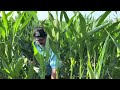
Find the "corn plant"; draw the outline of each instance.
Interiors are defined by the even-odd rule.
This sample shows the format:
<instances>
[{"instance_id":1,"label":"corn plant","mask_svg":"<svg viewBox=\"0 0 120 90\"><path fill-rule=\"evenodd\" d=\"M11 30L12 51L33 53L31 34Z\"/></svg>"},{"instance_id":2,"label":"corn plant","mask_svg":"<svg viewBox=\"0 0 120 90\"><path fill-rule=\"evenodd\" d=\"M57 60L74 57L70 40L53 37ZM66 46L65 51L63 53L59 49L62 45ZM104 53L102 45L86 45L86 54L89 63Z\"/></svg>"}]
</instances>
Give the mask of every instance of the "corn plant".
<instances>
[{"instance_id":1,"label":"corn plant","mask_svg":"<svg viewBox=\"0 0 120 90\"><path fill-rule=\"evenodd\" d=\"M1 11L2 17L0 28L1 34L0 40L2 43L0 45L1 51L2 51L0 56L1 60L2 68L1 66L1 71L7 72L7 73L11 75L7 75L6 78L20 78L20 71L23 67L24 62L21 59L19 60L20 57L22 57L22 52L20 51L21 49L19 47L19 43L18 41L20 37L23 33L24 27L25 29L27 25L33 17L34 17L32 13L35 13L33 12L18 12L18 15L15 20L14 20L12 16L9 18L10 15L14 15L12 14L15 12L11 11L8 13L7 14L3 11Z\"/></svg>"},{"instance_id":2,"label":"corn plant","mask_svg":"<svg viewBox=\"0 0 120 90\"><path fill-rule=\"evenodd\" d=\"M47 63L49 55L49 49L53 49L52 50L57 56L57 66L59 66L59 62L62 61L62 66L61 68L57 68L57 77L59 78L78 79L110 79L119 78L120 72L119 74L120 69L119 64L120 66L120 34L119 36L120 30L120 22L118 17L115 22L107 18L111 12L112 11L107 11L102 14L101 16L96 19L91 15L96 11L92 11L89 15L82 15L80 11L73 11L73 15L74 14L71 18L68 16L66 11L61 11L60 13L60 17L58 17L58 11L56 11L56 15L55 18L49 10L48 13L48 18L44 20L38 20L37 15L37 11L22 11L24 12L18 11L11 11L7 14L3 11L2 11L0 12L2 16L0 19L0 51L1 49L0 56L0 78L11 78L9 79L18 78L29 79L34 78L38 79L39 78L44 79L45 77L46 72L46 68L45 64ZM37 26L42 26L46 29L45 30L48 35L46 44L47 48L45 52L47 57L44 59L43 55L39 54L33 43L33 29ZM34 72L34 64L32 63L28 63L28 61L33 60L34 62L34 56L39 64L39 73ZM14 20L12 16L13 16L14 12L15 12L19 15L17 15Z\"/></svg>"},{"instance_id":3,"label":"corn plant","mask_svg":"<svg viewBox=\"0 0 120 90\"><path fill-rule=\"evenodd\" d=\"M114 23L111 21L105 21L106 17L110 14L110 11L107 11L103 14L96 20L92 19L88 17L87 18L83 16L80 12L75 12L73 17L70 20L68 17L66 12L65 11L61 11L60 20L61 22L64 15L65 21L65 27L60 27L61 29L59 34L61 36L59 40L61 48L61 55L63 55L62 59L66 59L62 62L66 62L63 64L67 66L66 67L64 66L66 70L65 69L66 74L72 78L72 73L70 74L69 70L73 72L73 68L70 62L71 58L70 60L71 56L76 62L76 67L74 73L76 73L76 75L74 76L81 78L86 74L86 78L101 78L101 72L103 76L104 75L102 72L102 67L106 65L105 64L107 57L105 57L108 49L104 49L108 46L108 42L110 38L107 36L109 36L106 32L107 29L111 27ZM51 21L54 21L54 19L52 15L50 14ZM49 33L49 34L51 37L53 41L55 39L52 37L52 33ZM114 22L118 24L113 25L116 26L120 23L118 22ZM63 26L63 22L62 21L60 26ZM53 28L54 27L54 23L52 23L51 28L53 24ZM55 34L53 33L54 38L55 36ZM93 63L93 58L94 60L94 66ZM89 23L89 19L91 20ZM51 32L55 32L55 31L51 31ZM56 52L55 52L56 54L58 53ZM87 65L84 64L87 63ZM94 67L94 69L91 68ZM67 30L62 30L65 29ZM65 53L67 54L62 54ZM94 40L94 44L93 42ZM56 48L55 46L54 48ZM57 32L57 29L56 31ZM65 49L62 49L63 48ZM66 71L67 70L69 71Z\"/></svg>"}]
</instances>

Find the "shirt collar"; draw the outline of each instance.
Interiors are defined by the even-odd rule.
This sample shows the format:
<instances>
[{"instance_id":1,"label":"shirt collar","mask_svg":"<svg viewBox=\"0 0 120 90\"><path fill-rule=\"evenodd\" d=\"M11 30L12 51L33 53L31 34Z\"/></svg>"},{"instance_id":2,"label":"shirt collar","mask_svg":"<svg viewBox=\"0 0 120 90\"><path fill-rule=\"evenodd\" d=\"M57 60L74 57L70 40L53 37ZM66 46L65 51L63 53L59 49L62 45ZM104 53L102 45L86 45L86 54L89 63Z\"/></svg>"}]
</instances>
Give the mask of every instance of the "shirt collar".
<instances>
[{"instance_id":1,"label":"shirt collar","mask_svg":"<svg viewBox=\"0 0 120 90\"><path fill-rule=\"evenodd\" d=\"M35 42L37 41L34 42L36 46L41 48L41 50L44 50L46 46L45 44L45 47L43 47L40 45Z\"/></svg>"}]
</instances>

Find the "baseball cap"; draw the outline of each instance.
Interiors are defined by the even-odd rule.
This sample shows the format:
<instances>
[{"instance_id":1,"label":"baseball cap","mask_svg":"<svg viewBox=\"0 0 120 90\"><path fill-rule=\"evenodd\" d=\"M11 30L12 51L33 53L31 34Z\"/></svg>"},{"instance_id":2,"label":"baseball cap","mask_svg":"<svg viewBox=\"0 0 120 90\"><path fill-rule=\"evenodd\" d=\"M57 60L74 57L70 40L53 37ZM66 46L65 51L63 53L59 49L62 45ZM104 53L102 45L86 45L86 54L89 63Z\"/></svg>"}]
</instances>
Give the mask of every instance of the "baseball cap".
<instances>
[{"instance_id":1,"label":"baseball cap","mask_svg":"<svg viewBox=\"0 0 120 90\"><path fill-rule=\"evenodd\" d=\"M44 38L48 35L46 33L43 28L44 27L38 27L40 28L36 28L34 31L34 37L37 38L42 38L40 37Z\"/></svg>"}]
</instances>

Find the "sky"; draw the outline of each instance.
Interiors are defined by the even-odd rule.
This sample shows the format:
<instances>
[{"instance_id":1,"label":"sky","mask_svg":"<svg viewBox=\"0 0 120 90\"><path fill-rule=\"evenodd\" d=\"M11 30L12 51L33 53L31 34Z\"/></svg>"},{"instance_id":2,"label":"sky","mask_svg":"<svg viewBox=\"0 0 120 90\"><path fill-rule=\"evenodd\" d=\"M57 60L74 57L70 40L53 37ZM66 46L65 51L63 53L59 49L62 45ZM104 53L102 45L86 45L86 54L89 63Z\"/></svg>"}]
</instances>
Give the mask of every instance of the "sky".
<instances>
[{"instance_id":1,"label":"sky","mask_svg":"<svg viewBox=\"0 0 120 90\"><path fill-rule=\"evenodd\" d=\"M43 20L47 18L48 16L48 11L38 11L37 15L39 20ZM117 17L120 18L120 10L119 12L118 10L116 15L115 11L112 11L108 17L106 18L109 18L113 20ZM105 12L106 11L95 11L92 15L95 17L93 18L97 18ZM79 11L84 15L86 15L84 14L89 15L91 11ZM67 11L67 13L70 19L73 15L73 12L71 11ZM52 14L55 18L55 11L51 11ZM60 11L58 11L58 16L60 19ZM16 13L15 12L13 17L15 17ZM8 12L10 11L5 11ZM1 17L1 12L0 15Z\"/></svg>"},{"instance_id":2,"label":"sky","mask_svg":"<svg viewBox=\"0 0 120 90\"><path fill-rule=\"evenodd\" d=\"M38 15L37 13L38 17L38 19L41 20L43 20L47 18L48 16L48 12L46 11L38 11ZM112 11L108 17L106 18L109 18L113 20L117 17L120 18L120 10L119 12L118 10L116 15L115 11ZM106 11L95 11L93 14L94 18L97 18L105 12ZM84 14L89 15L91 11L79 11L84 15L86 15ZM73 12L71 11L67 11L67 13L70 19L73 15ZM51 12L55 18L55 11L51 11ZM58 12L60 16L60 11L58 11ZM59 16L58 15L58 17L59 17Z\"/></svg>"}]
</instances>

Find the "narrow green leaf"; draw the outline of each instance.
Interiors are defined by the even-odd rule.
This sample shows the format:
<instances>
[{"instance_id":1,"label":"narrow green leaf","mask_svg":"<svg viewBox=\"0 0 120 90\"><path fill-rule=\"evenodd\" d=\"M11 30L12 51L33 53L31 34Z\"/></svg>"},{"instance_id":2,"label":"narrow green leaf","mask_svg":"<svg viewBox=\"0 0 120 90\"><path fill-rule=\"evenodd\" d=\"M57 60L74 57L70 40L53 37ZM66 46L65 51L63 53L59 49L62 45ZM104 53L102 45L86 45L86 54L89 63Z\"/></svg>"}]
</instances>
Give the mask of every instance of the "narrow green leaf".
<instances>
[{"instance_id":1,"label":"narrow green leaf","mask_svg":"<svg viewBox=\"0 0 120 90\"><path fill-rule=\"evenodd\" d=\"M73 21L75 17L74 15L69 21L66 28L69 28Z\"/></svg>"},{"instance_id":2,"label":"narrow green leaf","mask_svg":"<svg viewBox=\"0 0 120 90\"><path fill-rule=\"evenodd\" d=\"M23 66L24 60L23 58L19 58L16 64L15 63L14 73L16 78L18 78L18 77L20 74L20 70L21 70Z\"/></svg>"},{"instance_id":3,"label":"narrow green leaf","mask_svg":"<svg viewBox=\"0 0 120 90\"><path fill-rule=\"evenodd\" d=\"M49 43L51 48L54 53L57 53L57 50L55 48L55 42L53 40L49 39Z\"/></svg>"},{"instance_id":4,"label":"narrow green leaf","mask_svg":"<svg viewBox=\"0 0 120 90\"><path fill-rule=\"evenodd\" d=\"M53 27L55 27L54 22L54 18L50 11L48 11L48 17Z\"/></svg>"},{"instance_id":5,"label":"narrow green leaf","mask_svg":"<svg viewBox=\"0 0 120 90\"><path fill-rule=\"evenodd\" d=\"M106 23L95 28L87 33L87 36L93 35L94 33L99 31L100 30L104 28L108 25L109 25L109 21L108 23Z\"/></svg>"},{"instance_id":6,"label":"narrow green leaf","mask_svg":"<svg viewBox=\"0 0 120 90\"><path fill-rule=\"evenodd\" d=\"M120 21L118 22L116 22L114 23L105 30L108 30L110 33L110 31L114 31L115 30L115 26L116 27L119 25Z\"/></svg>"},{"instance_id":7,"label":"narrow green leaf","mask_svg":"<svg viewBox=\"0 0 120 90\"><path fill-rule=\"evenodd\" d=\"M80 20L80 27L81 31L83 34L84 36L86 33L86 23L85 19L81 13L79 11L79 15L78 16Z\"/></svg>"},{"instance_id":8,"label":"narrow green leaf","mask_svg":"<svg viewBox=\"0 0 120 90\"><path fill-rule=\"evenodd\" d=\"M27 79L32 79L32 78L34 74L33 64L31 63L29 68L28 75Z\"/></svg>"},{"instance_id":9,"label":"narrow green leaf","mask_svg":"<svg viewBox=\"0 0 120 90\"><path fill-rule=\"evenodd\" d=\"M6 33L5 35L5 31L3 27L0 27L0 33L3 37L5 40Z\"/></svg>"},{"instance_id":10,"label":"narrow green leaf","mask_svg":"<svg viewBox=\"0 0 120 90\"><path fill-rule=\"evenodd\" d=\"M50 53L50 51L49 38L47 35L46 42L45 48L46 56L45 61L48 62L50 55L49 51Z\"/></svg>"},{"instance_id":11,"label":"narrow green leaf","mask_svg":"<svg viewBox=\"0 0 120 90\"><path fill-rule=\"evenodd\" d=\"M91 79L95 79L93 70L91 66L90 60L88 60L87 68L90 78Z\"/></svg>"},{"instance_id":12,"label":"narrow green leaf","mask_svg":"<svg viewBox=\"0 0 120 90\"><path fill-rule=\"evenodd\" d=\"M61 11L60 16L60 21L62 24L63 15L63 11Z\"/></svg>"},{"instance_id":13,"label":"narrow green leaf","mask_svg":"<svg viewBox=\"0 0 120 90\"><path fill-rule=\"evenodd\" d=\"M34 55L39 64L40 64L41 72L40 77L41 75L41 79L45 79L45 72L46 68L44 58L44 54L42 55L40 54L34 44L34 42L32 42L33 47L34 51Z\"/></svg>"},{"instance_id":14,"label":"narrow green leaf","mask_svg":"<svg viewBox=\"0 0 120 90\"><path fill-rule=\"evenodd\" d=\"M27 18L20 28L21 31L30 21L32 17L31 15L29 18Z\"/></svg>"},{"instance_id":15,"label":"narrow green leaf","mask_svg":"<svg viewBox=\"0 0 120 90\"><path fill-rule=\"evenodd\" d=\"M73 79L73 69L76 62L75 61L73 57L70 58L71 63L70 68L71 73L70 74L70 79Z\"/></svg>"},{"instance_id":16,"label":"narrow green leaf","mask_svg":"<svg viewBox=\"0 0 120 90\"><path fill-rule=\"evenodd\" d=\"M115 41L115 40L107 30L106 31L112 40L113 42L116 46L117 47L118 47L120 51L120 44Z\"/></svg>"},{"instance_id":17,"label":"narrow green leaf","mask_svg":"<svg viewBox=\"0 0 120 90\"><path fill-rule=\"evenodd\" d=\"M50 21L54 21L54 18L50 11L48 11L48 16L50 20Z\"/></svg>"},{"instance_id":18,"label":"narrow green leaf","mask_svg":"<svg viewBox=\"0 0 120 90\"><path fill-rule=\"evenodd\" d=\"M11 71L9 67L4 60L2 60L2 64L5 71L9 74L11 73Z\"/></svg>"},{"instance_id":19,"label":"narrow green leaf","mask_svg":"<svg viewBox=\"0 0 120 90\"><path fill-rule=\"evenodd\" d=\"M112 11L106 11L105 13L101 15L98 22L96 26L98 26L102 24L106 18L111 12Z\"/></svg>"},{"instance_id":20,"label":"narrow green leaf","mask_svg":"<svg viewBox=\"0 0 120 90\"><path fill-rule=\"evenodd\" d=\"M14 25L14 32L16 33L18 30L19 25L20 27L20 23L22 19L24 16L24 11L21 16L18 18L17 19Z\"/></svg>"},{"instance_id":21,"label":"narrow green leaf","mask_svg":"<svg viewBox=\"0 0 120 90\"><path fill-rule=\"evenodd\" d=\"M69 22L69 18L66 12L64 11L63 10L64 17L66 22L68 23Z\"/></svg>"},{"instance_id":22,"label":"narrow green leaf","mask_svg":"<svg viewBox=\"0 0 120 90\"><path fill-rule=\"evenodd\" d=\"M37 11L28 11L29 15L33 17L36 23L37 21L38 23Z\"/></svg>"},{"instance_id":23,"label":"narrow green leaf","mask_svg":"<svg viewBox=\"0 0 120 90\"><path fill-rule=\"evenodd\" d=\"M11 11L7 13L6 16L8 17L14 12L12 11Z\"/></svg>"},{"instance_id":24,"label":"narrow green leaf","mask_svg":"<svg viewBox=\"0 0 120 90\"><path fill-rule=\"evenodd\" d=\"M92 70L92 65L90 61L90 49L88 41L86 41L87 45L87 55L88 57L87 68L90 79L94 79L95 78L93 68Z\"/></svg>"},{"instance_id":25,"label":"narrow green leaf","mask_svg":"<svg viewBox=\"0 0 120 90\"><path fill-rule=\"evenodd\" d=\"M106 47L108 43L109 37L108 35L106 39L103 47L99 57L98 60L98 62L95 70L96 74L96 79L100 78L100 75L101 69L103 65L104 58L106 50Z\"/></svg>"},{"instance_id":26,"label":"narrow green leaf","mask_svg":"<svg viewBox=\"0 0 120 90\"><path fill-rule=\"evenodd\" d=\"M7 31L8 29L8 24L7 17L5 13L5 11L1 11L2 13L2 17L4 26Z\"/></svg>"},{"instance_id":27,"label":"narrow green leaf","mask_svg":"<svg viewBox=\"0 0 120 90\"><path fill-rule=\"evenodd\" d=\"M79 70L79 79L81 79L83 75L84 71L83 61L84 60L80 59L80 63Z\"/></svg>"},{"instance_id":28,"label":"narrow green leaf","mask_svg":"<svg viewBox=\"0 0 120 90\"><path fill-rule=\"evenodd\" d=\"M94 13L96 11L91 11L89 15L88 16Z\"/></svg>"}]
</instances>

